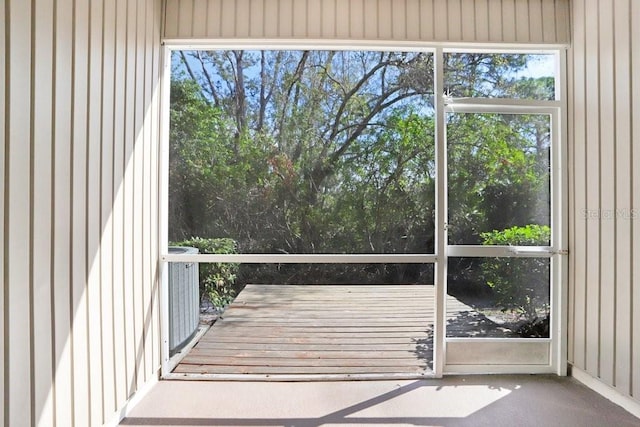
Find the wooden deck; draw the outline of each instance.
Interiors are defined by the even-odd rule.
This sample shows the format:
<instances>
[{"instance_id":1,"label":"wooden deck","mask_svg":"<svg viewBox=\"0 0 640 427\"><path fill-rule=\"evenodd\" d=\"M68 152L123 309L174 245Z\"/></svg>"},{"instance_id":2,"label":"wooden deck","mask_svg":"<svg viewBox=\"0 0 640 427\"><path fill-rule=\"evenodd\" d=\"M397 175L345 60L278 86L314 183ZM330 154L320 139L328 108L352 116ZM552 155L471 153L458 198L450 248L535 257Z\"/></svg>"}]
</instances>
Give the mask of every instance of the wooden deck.
<instances>
[{"instance_id":1,"label":"wooden deck","mask_svg":"<svg viewBox=\"0 0 640 427\"><path fill-rule=\"evenodd\" d=\"M174 374L202 374L213 377L239 375L273 377L301 376L338 377L396 376L419 377L430 373L432 360L432 334L434 314L434 286L398 285L371 286L355 285L248 285L196 345L182 360L174 370Z\"/></svg>"}]
</instances>

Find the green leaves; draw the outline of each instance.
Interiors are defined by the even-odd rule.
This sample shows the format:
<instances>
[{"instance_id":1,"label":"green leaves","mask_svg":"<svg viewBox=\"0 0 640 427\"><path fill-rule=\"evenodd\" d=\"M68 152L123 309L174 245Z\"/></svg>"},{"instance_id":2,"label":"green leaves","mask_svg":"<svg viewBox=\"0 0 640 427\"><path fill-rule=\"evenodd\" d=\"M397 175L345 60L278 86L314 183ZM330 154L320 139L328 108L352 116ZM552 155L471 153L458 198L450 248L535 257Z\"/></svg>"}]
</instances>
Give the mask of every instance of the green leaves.
<instances>
[{"instance_id":1,"label":"green leaves","mask_svg":"<svg viewBox=\"0 0 640 427\"><path fill-rule=\"evenodd\" d=\"M206 295L213 305L218 309L222 308L232 301L240 290L236 285L236 281L239 268L239 264L235 263L201 263L199 268L200 280L200 295ZM195 237L190 239L170 244L173 246L182 246L198 248L200 254L232 254L237 253L237 244L233 239L225 238L210 239Z\"/></svg>"},{"instance_id":2,"label":"green leaves","mask_svg":"<svg viewBox=\"0 0 640 427\"><path fill-rule=\"evenodd\" d=\"M487 284L493 289L497 297L497 302L504 312L508 310L519 312L528 322L535 322L538 318L548 315L549 309L549 270L549 258L497 258L485 260L482 264L482 272ZM487 245L536 246L546 246L550 244L550 227L530 224L522 227L513 227L503 230L495 230L491 232L482 233L482 244Z\"/></svg>"},{"instance_id":3,"label":"green leaves","mask_svg":"<svg viewBox=\"0 0 640 427\"><path fill-rule=\"evenodd\" d=\"M504 230L487 232L481 233L482 245L499 245L522 246L548 246L550 243L551 232L550 227L531 224L524 226L515 226Z\"/></svg>"}]
</instances>

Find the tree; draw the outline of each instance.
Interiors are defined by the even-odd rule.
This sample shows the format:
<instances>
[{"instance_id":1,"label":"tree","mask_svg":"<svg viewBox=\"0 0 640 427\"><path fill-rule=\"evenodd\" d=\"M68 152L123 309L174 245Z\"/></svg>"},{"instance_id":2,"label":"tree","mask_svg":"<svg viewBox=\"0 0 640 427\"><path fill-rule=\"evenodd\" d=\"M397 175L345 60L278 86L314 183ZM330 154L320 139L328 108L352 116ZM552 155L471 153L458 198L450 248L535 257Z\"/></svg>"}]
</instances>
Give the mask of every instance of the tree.
<instances>
[{"instance_id":1,"label":"tree","mask_svg":"<svg viewBox=\"0 0 640 427\"><path fill-rule=\"evenodd\" d=\"M399 124L400 105L408 106L408 100L431 91L432 70L431 55L381 52L226 52L216 52L181 54L180 59L201 87L202 96L232 124L235 164L240 163L242 146L259 146L254 157L241 161L251 164L257 186L253 190L264 197L251 206L243 206L252 219L243 225L256 230L240 247L245 250L284 252L324 252L333 250L337 234L336 221L327 219L349 216L344 203L356 201L346 195L346 182L350 180L361 187L372 180L363 174L379 171L353 170L353 166L379 150L369 147L376 144L380 129L389 128L391 111L396 115L395 122ZM398 176L419 153L414 147L408 155L396 153L402 163L392 176ZM363 248L381 252L385 246L369 240ZM235 181L235 194L252 190ZM253 241L258 231L262 234L262 243ZM234 200L233 209L242 206L242 201ZM425 104L424 100L411 100L413 105ZM350 219L343 230L354 228ZM195 71L195 64L200 66L200 71ZM348 236L341 242L351 242ZM422 140L423 145L433 143Z\"/></svg>"},{"instance_id":2,"label":"tree","mask_svg":"<svg viewBox=\"0 0 640 427\"><path fill-rule=\"evenodd\" d=\"M435 184L432 55L427 53L322 51L200 51L174 53L171 124L170 235L173 240L191 237L233 237L241 253L422 253L434 251ZM448 120L450 171L450 221L452 242L479 242L481 232L509 226L544 222L549 210L534 198L548 178L548 122L538 116L477 115L453 114ZM446 87L450 94L457 96L547 97L554 91L552 79L524 79L517 74L527 65L527 55L446 54Z\"/></svg>"},{"instance_id":3,"label":"tree","mask_svg":"<svg viewBox=\"0 0 640 427\"><path fill-rule=\"evenodd\" d=\"M548 196L549 170L549 121L547 116L484 113L480 114L463 114L455 113L448 116L449 209L450 213L449 222L450 244L480 244L480 233L530 224L549 225L550 210Z\"/></svg>"}]
</instances>

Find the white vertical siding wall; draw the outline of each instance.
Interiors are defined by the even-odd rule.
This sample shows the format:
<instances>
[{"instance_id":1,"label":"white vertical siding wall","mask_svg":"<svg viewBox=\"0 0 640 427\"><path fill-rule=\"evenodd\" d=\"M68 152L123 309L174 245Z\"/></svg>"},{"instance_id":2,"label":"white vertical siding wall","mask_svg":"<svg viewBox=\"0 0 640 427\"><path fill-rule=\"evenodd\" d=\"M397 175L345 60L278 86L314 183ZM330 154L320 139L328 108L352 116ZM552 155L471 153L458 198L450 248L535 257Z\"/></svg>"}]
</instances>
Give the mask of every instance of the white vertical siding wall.
<instances>
[{"instance_id":1,"label":"white vertical siding wall","mask_svg":"<svg viewBox=\"0 0 640 427\"><path fill-rule=\"evenodd\" d=\"M4 283L0 290L0 334L2 370L0 425L82 426L101 425L119 417L118 410L146 383L157 378L160 361L157 264L157 158L159 75L162 5L161 0L0 0L0 133L4 138L0 154L0 215L3 225L0 231L0 275Z\"/></svg>"},{"instance_id":2,"label":"white vertical siding wall","mask_svg":"<svg viewBox=\"0 0 640 427\"><path fill-rule=\"evenodd\" d=\"M0 219L2 222L0 229L0 278L2 281L2 286L0 286L0 305L3 309L3 313L0 316L0 350L0 365L2 368L0 371L0 382L2 386L0 389L0 400L3 404L0 407L0 422L5 422L5 384L7 384L4 373L6 340L5 333L5 317L4 313L7 309L5 295L5 289L6 279L4 265L5 227L6 229L5 214L5 191L4 187L5 171L5 162L6 144L3 143L0 147L0 179L2 179L2 183L0 183ZM5 83L6 53L5 32L4 25L0 24L0 105L4 111L6 111L7 101ZM0 113L0 136L4 142L6 138L5 115ZM5 0L0 0L0 23L6 22L5 7Z\"/></svg>"},{"instance_id":3,"label":"white vertical siding wall","mask_svg":"<svg viewBox=\"0 0 640 427\"><path fill-rule=\"evenodd\" d=\"M169 39L251 39L256 38L281 39L367 40L420 41L451 43L465 43L469 42L494 43L567 44L570 38L569 15L569 0L304 0L167 0L164 38Z\"/></svg>"},{"instance_id":4,"label":"white vertical siding wall","mask_svg":"<svg viewBox=\"0 0 640 427\"><path fill-rule=\"evenodd\" d=\"M569 52L570 190L570 285L569 360L573 365L623 394L640 402L640 44L640 3L636 0L576 0L572 2L574 27L573 45Z\"/></svg>"}]
</instances>

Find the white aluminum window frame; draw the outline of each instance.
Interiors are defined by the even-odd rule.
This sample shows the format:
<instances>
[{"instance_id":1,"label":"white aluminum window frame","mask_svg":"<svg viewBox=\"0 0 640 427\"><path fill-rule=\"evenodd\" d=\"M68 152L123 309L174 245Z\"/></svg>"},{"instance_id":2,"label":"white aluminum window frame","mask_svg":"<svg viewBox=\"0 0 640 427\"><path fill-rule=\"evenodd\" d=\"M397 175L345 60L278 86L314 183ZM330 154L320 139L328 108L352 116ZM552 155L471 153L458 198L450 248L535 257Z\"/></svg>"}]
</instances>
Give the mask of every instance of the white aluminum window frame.
<instances>
[{"instance_id":1,"label":"white aluminum window frame","mask_svg":"<svg viewBox=\"0 0 640 427\"><path fill-rule=\"evenodd\" d=\"M178 361L169 357L168 280L168 262L295 263L432 263L435 267L435 302L433 368L432 377L439 378L446 374L471 373L553 373L566 376L567 370L567 252L567 213L566 128L566 53L561 46L546 46L539 49L513 46L503 49L462 46L445 47L420 43L397 44L376 42L348 43L317 41L283 41L230 40L204 41L198 42L165 41L161 85L161 113L159 191L159 226L161 354L161 376L168 377ZM434 93L443 96L435 96L436 191L435 254L296 254L292 255L272 254L241 254L225 255L203 254L168 254L169 109L171 70L171 53L175 50L221 50L226 49L276 50L280 49L420 51L432 53L434 57ZM539 113L552 115L551 163L552 167L551 247L544 248L458 245L447 245L447 194L446 115L448 111L459 112ZM547 257L552 259L551 280L551 335L549 339L487 338L446 338L446 329L447 259L452 256ZM544 54L555 54L557 67L555 75L556 99L551 101L525 100L494 98L449 98L444 96L444 53L479 52L485 53ZM549 342L549 363L545 365L501 364L485 364L451 365L446 363L448 342L453 345L478 342L493 343L508 349L516 343Z\"/></svg>"}]
</instances>

